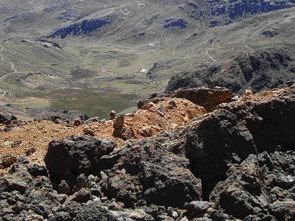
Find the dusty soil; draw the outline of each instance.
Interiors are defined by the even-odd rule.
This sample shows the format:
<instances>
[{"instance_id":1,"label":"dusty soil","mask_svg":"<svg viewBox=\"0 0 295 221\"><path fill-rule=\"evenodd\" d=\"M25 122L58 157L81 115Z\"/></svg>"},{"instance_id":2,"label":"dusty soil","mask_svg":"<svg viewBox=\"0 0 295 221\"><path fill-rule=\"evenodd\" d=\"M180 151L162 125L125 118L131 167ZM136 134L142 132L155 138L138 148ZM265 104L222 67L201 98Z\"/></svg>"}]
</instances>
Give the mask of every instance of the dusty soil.
<instances>
[{"instance_id":1,"label":"dusty soil","mask_svg":"<svg viewBox=\"0 0 295 221\"><path fill-rule=\"evenodd\" d=\"M74 135L89 134L97 137L113 139L119 143L118 148L120 148L125 141L118 137L113 136L115 120L103 120L99 122L95 122L84 124L77 126L62 124L57 124L51 121L41 120L43 121L23 121L22 125L14 127L11 131L4 132L5 125L0 125L0 158L6 155L19 156L24 155L34 147L34 152L28 156L31 161L38 164L44 164L43 159L47 151L48 145L52 140L57 140ZM153 136L165 130L172 130L188 123L195 117L200 117L206 114L206 110L201 106L196 105L188 100L177 98L166 98L156 103L147 103L140 109L133 113L126 114L124 120L124 127L133 132L129 140L137 140L146 137ZM232 105L238 105L247 101L258 102L268 101L285 93L290 88L279 89L264 91L254 94L248 91L243 96L236 98Z\"/></svg>"},{"instance_id":2,"label":"dusty soil","mask_svg":"<svg viewBox=\"0 0 295 221\"><path fill-rule=\"evenodd\" d=\"M4 131L5 125L0 125L0 158L5 155L9 154L15 156L19 156L24 155L34 147L35 152L29 155L29 159L34 162L39 164L43 164L43 158L47 150L49 142L53 140L58 140L72 135L87 134L91 134L98 137L105 138L110 138L117 141L120 145L125 142L121 139L113 136L113 126L114 120L109 120L84 124L77 126L62 124L57 124L51 121L41 120L43 121L24 121L22 125L14 127L11 131L6 132ZM133 131L133 135L131 139L140 139L147 136L152 136L159 133L164 130L170 130L190 122L194 118L202 115L206 112L203 107L196 105L186 99L168 98L158 103L149 103L140 109L133 113L127 114L125 117L124 126Z\"/></svg>"}]
</instances>

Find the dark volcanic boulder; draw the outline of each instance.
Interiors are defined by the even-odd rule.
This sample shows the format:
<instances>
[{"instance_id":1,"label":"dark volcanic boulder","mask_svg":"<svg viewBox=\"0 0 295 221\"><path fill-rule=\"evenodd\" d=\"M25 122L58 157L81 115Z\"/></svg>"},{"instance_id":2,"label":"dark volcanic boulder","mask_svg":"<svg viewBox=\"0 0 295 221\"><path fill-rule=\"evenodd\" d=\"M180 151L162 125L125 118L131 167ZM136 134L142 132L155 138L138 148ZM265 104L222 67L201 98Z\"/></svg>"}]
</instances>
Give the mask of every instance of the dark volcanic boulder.
<instances>
[{"instance_id":1,"label":"dark volcanic boulder","mask_svg":"<svg viewBox=\"0 0 295 221\"><path fill-rule=\"evenodd\" d=\"M71 188L77 181L77 177L81 174L87 175L92 174L99 174L100 170L100 158L104 155L108 154L112 152L116 145L113 141L107 140L98 139L88 136L83 136L77 137L73 136L69 138L59 141L52 141L49 145L48 151L44 159L47 168L50 176L50 178L55 186L59 184L64 179Z\"/></svg>"},{"instance_id":2,"label":"dark volcanic boulder","mask_svg":"<svg viewBox=\"0 0 295 221\"><path fill-rule=\"evenodd\" d=\"M270 99L267 96L257 99L257 101L237 102L221 105L219 109L213 112L206 117L196 123L193 123L191 129L188 130L186 144L186 155L190 160L190 166L195 175L202 179L204 197L206 198L217 182L224 179L230 163L239 163L246 158L249 154L266 151L272 152L276 150L287 150L295 146L295 124L294 120L295 106L295 94L293 89L288 90Z\"/></svg>"},{"instance_id":3,"label":"dark volcanic boulder","mask_svg":"<svg viewBox=\"0 0 295 221\"><path fill-rule=\"evenodd\" d=\"M216 86L225 87L236 93L240 93L247 89L251 89L255 92L266 89L284 86L288 81L294 81L295 77L295 72L293 67L295 63L294 52L291 51L292 47L283 47L279 49L273 48L263 48L250 53L243 53L223 63L201 68L193 72L180 73L171 78L165 91L165 93L171 93L181 88L192 88L204 86L211 87L209 88Z\"/></svg>"},{"instance_id":4,"label":"dark volcanic boulder","mask_svg":"<svg viewBox=\"0 0 295 221\"><path fill-rule=\"evenodd\" d=\"M295 216L295 197L292 191L294 190L295 184L294 178L295 173L294 169L289 168L294 168L295 158L294 151L288 151L288 153L278 152L271 154L264 152L258 155L249 155L249 157L239 165L233 165L228 172L228 175L225 181L220 182L214 189L210 196L210 200L227 213L232 215L237 218L248 220L255 220L259 217L266 219L271 213L272 217L272 220L294 220ZM284 179L288 185L282 187L278 181Z\"/></svg>"},{"instance_id":5,"label":"dark volcanic boulder","mask_svg":"<svg viewBox=\"0 0 295 221\"><path fill-rule=\"evenodd\" d=\"M30 164L26 159L18 158L18 160L11 168L8 173L1 174L0 179L0 220L6 221L33 220L43 220L56 221L60 220L67 221L73 220L80 221L108 221L112 220L149 221L154 221L153 217L141 209L131 210L125 209L123 208L111 210L110 207L117 203L104 200L104 203L97 197L91 194L88 189L82 189L70 196L63 194L58 194L53 188L49 178L44 172L46 167Z\"/></svg>"},{"instance_id":6,"label":"dark volcanic boulder","mask_svg":"<svg viewBox=\"0 0 295 221\"><path fill-rule=\"evenodd\" d=\"M165 205L182 207L185 202L189 202L193 200L199 200L201 197L201 181L193 175L188 168L189 162L186 158L170 152L159 143L152 139L148 139L135 144L127 149L125 148L120 152L112 156L114 162L116 162L109 173L108 177L105 181L103 188L103 192L110 198L114 198L124 203L128 207L133 206L141 201L147 203L152 203L158 205Z\"/></svg>"},{"instance_id":7,"label":"dark volcanic boulder","mask_svg":"<svg viewBox=\"0 0 295 221\"><path fill-rule=\"evenodd\" d=\"M243 122L251 133L253 137L258 150L260 152L267 150L268 151L281 150L287 150L295 146L295 137L294 133L295 129L294 115L295 111L295 89L290 89L289 91L271 99L262 99L258 102L244 102L237 105L233 104L223 105L222 108L226 109L236 115L240 122Z\"/></svg>"},{"instance_id":8,"label":"dark volcanic boulder","mask_svg":"<svg viewBox=\"0 0 295 221\"><path fill-rule=\"evenodd\" d=\"M202 178L203 186L207 189L204 191L205 197L218 181L225 178L225 174L228 168L228 163L233 159L235 155L245 158L251 153L255 153L253 138L249 130L243 124L239 122L236 116L227 110L219 109L200 122L201 123L188 132L186 146L186 155L191 161L191 168L194 172L196 176Z\"/></svg>"}]
</instances>

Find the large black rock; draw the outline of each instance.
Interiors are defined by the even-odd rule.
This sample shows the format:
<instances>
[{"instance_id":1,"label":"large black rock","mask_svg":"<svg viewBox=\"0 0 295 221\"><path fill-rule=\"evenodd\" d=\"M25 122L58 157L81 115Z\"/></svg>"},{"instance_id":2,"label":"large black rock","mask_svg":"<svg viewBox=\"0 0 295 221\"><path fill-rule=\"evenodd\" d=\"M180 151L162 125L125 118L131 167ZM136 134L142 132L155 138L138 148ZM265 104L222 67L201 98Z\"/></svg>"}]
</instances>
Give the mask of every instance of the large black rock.
<instances>
[{"instance_id":1,"label":"large black rock","mask_svg":"<svg viewBox=\"0 0 295 221\"><path fill-rule=\"evenodd\" d=\"M214 112L209 116L200 122L200 124L190 130L187 135L186 150L186 154L191 162L191 168L194 172L196 176L201 178L204 186L204 196L206 197L218 181L224 179L228 168L228 163L232 160L234 155L245 158L251 153L255 152L253 137L248 129L242 124L238 120L236 116L227 110L222 109Z\"/></svg>"},{"instance_id":2,"label":"large black rock","mask_svg":"<svg viewBox=\"0 0 295 221\"><path fill-rule=\"evenodd\" d=\"M295 94L291 89L288 93L284 93L274 98L270 99L260 98L260 101L253 101L225 104L219 107L220 108L198 122L192 125L187 132L186 147L186 155L190 160L190 166L195 175L202 179L203 187L203 193L206 199L217 182L223 180L229 167L230 163L239 163L252 153L257 153L265 151L271 152L276 151L286 151L295 147L295 137L294 133L295 129L294 117L295 109Z\"/></svg>"},{"instance_id":3,"label":"large black rock","mask_svg":"<svg viewBox=\"0 0 295 221\"><path fill-rule=\"evenodd\" d=\"M185 202L189 202L193 200L201 200L201 181L193 175L188 168L189 162L185 157L176 155L167 149L159 142L151 138L140 142L122 150L122 151L112 156L108 157L108 161L113 161L115 163L109 173L108 177L105 181L103 187L103 192L110 198L115 198L119 201L123 202L127 207L131 207L140 201L153 204L160 205L175 206L182 207Z\"/></svg>"},{"instance_id":4,"label":"large black rock","mask_svg":"<svg viewBox=\"0 0 295 221\"><path fill-rule=\"evenodd\" d=\"M71 188L77 182L77 177L81 174L87 175L92 174L99 174L100 170L100 158L104 155L111 153L114 149L117 144L110 140L105 140L94 138L90 136L82 136L78 137L72 136L72 137L58 141L52 141L49 145L48 151L44 159L47 168L50 176L51 181L53 182L54 186L58 185L64 179Z\"/></svg>"}]
</instances>

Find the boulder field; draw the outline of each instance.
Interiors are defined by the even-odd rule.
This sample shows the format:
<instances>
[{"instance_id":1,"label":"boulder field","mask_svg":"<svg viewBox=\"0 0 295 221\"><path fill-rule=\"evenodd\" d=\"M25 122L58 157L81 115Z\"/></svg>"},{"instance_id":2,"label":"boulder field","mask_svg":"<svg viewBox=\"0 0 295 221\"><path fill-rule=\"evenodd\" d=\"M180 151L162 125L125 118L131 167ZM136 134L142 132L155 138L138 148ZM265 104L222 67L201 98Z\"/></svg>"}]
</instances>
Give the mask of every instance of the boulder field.
<instances>
[{"instance_id":1,"label":"boulder field","mask_svg":"<svg viewBox=\"0 0 295 221\"><path fill-rule=\"evenodd\" d=\"M103 220L170 221L174 220L185 221L189 220L202 221L237 220L258 221L295 220L295 93L294 86L270 91L264 91L254 95L248 94L232 102L220 104L211 111L195 118L190 122L180 127L163 131L156 135L138 140L127 139L124 144L108 139L85 135L76 135L50 142L44 160L46 165L37 165L23 157L18 157L8 171L0 176L0 220L48 220L52 221L65 220Z\"/></svg>"}]
</instances>

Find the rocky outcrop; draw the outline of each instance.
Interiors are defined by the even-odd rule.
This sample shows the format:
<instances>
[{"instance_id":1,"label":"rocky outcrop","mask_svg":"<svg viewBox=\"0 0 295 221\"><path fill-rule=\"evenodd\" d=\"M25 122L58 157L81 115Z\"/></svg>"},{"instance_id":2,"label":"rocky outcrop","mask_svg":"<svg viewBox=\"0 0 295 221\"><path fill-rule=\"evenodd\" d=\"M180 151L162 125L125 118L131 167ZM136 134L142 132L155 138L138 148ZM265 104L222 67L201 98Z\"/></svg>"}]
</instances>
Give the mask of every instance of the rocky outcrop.
<instances>
[{"instance_id":1,"label":"rocky outcrop","mask_svg":"<svg viewBox=\"0 0 295 221\"><path fill-rule=\"evenodd\" d=\"M285 86L287 82L292 81L294 82L294 58L293 53L290 48L283 47L279 49L271 48L265 48L249 53L243 53L221 64L217 64L199 69L191 73L180 73L171 78L165 91L165 93L171 93L176 90L182 88L192 88L206 86L210 88L217 86L221 87L225 87L229 89L234 93L241 93L246 89L250 89L255 92L267 89Z\"/></svg>"},{"instance_id":2,"label":"rocky outcrop","mask_svg":"<svg viewBox=\"0 0 295 221\"><path fill-rule=\"evenodd\" d=\"M185 202L195 200L201 199L201 181L193 175L188 168L189 162L185 157L177 155L163 148L160 142L151 140L145 140L124 149L118 153L107 157L103 160L110 162L114 162L114 163L107 179L104 181L103 188L104 193L110 198L114 198L124 203L128 208L138 203L162 205L168 205L182 207Z\"/></svg>"},{"instance_id":3,"label":"rocky outcrop","mask_svg":"<svg viewBox=\"0 0 295 221\"><path fill-rule=\"evenodd\" d=\"M219 183L210 195L210 200L227 213L233 215L234 217L246 220L252 220L256 217L261 217L262 220L268 219L271 220L295 220L295 198L292 192L295 187L295 175L294 171L295 153L293 150L286 153L278 152L269 154L266 152L256 155L249 155L249 157L239 165L233 165L229 170L226 180Z\"/></svg>"},{"instance_id":4,"label":"rocky outcrop","mask_svg":"<svg viewBox=\"0 0 295 221\"><path fill-rule=\"evenodd\" d=\"M23 158L19 158L16 164L13 165L8 173L0 177L0 220L9 220L13 221L29 219L34 220L42 220L48 217L54 207L59 206L66 198L62 195L58 195L52 188L49 178L42 175L46 173L46 168L29 164L27 160Z\"/></svg>"},{"instance_id":5,"label":"rocky outcrop","mask_svg":"<svg viewBox=\"0 0 295 221\"><path fill-rule=\"evenodd\" d=\"M124 140L137 139L146 137L150 137L159 133L164 130L174 129L185 124L189 122L194 118L202 115L207 112L203 106L197 105L190 101L186 99L179 98L161 97L157 97L157 98L145 100L138 103L138 109L136 112L123 115L117 117L113 122L113 136L120 138Z\"/></svg>"},{"instance_id":6,"label":"rocky outcrop","mask_svg":"<svg viewBox=\"0 0 295 221\"><path fill-rule=\"evenodd\" d=\"M197 88L181 88L175 91L167 93L159 94L154 94L151 98L143 100L139 100L136 106L140 109L144 109L149 103L153 103L156 104L162 102L166 99L177 98L185 99L197 105L204 107L205 109L210 111L214 109L220 104L229 102L232 100L233 96L232 92L228 89L220 87L211 88L205 87L201 87Z\"/></svg>"},{"instance_id":7,"label":"rocky outcrop","mask_svg":"<svg viewBox=\"0 0 295 221\"><path fill-rule=\"evenodd\" d=\"M224 179L230 163L236 162L238 163L252 153L267 151L272 152L276 150L287 150L295 146L295 141L294 137L295 125L293 119L295 108L295 97L292 90L287 93L281 93L275 98L261 99L256 101L252 100L221 105L218 110L213 112L203 119L194 124L191 129L187 132L186 149L186 154L191 162L191 167L197 177L201 178L204 186L203 191L205 199L217 182Z\"/></svg>"},{"instance_id":8,"label":"rocky outcrop","mask_svg":"<svg viewBox=\"0 0 295 221\"><path fill-rule=\"evenodd\" d=\"M147 220L238 220L294 220L295 216L295 164L294 117L295 97L294 88L287 88L246 96L232 103L219 105L216 110L201 117L195 118L190 124L138 141L127 141L125 145L115 149L115 142L87 136L73 137L50 143L45 160L46 166L31 165L25 158L19 158L11 167L9 172L0 176L0 217L4 220L42 219L55 220Z\"/></svg>"},{"instance_id":9,"label":"rocky outcrop","mask_svg":"<svg viewBox=\"0 0 295 221\"><path fill-rule=\"evenodd\" d=\"M209 88L200 88L180 89L171 94L170 97L183 98L189 100L194 103L201 106L205 107L207 110L211 110L217 107L219 104L226 103L230 102L233 96L229 89L217 87L211 89Z\"/></svg>"},{"instance_id":10,"label":"rocky outcrop","mask_svg":"<svg viewBox=\"0 0 295 221\"><path fill-rule=\"evenodd\" d=\"M113 141L97 139L89 136L84 136L76 137L74 136L67 139L60 141L52 141L49 145L48 151L44 159L47 168L52 182L56 186L62 187L62 185L67 186L68 184L67 190L68 188L72 189L79 181L78 177L82 174L86 175L93 174L97 175L100 171L100 158L104 155L108 154L113 151L116 145Z\"/></svg>"},{"instance_id":11,"label":"rocky outcrop","mask_svg":"<svg viewBox=\"0 0 295 221\"><path fill-rule=\"evenodd\" d=\"M197 177L201 177L204 187L204 197L206 198L217 182L225 178L228 167L228 163L233 159L234 155L244 158L250 154L255 152L255 148L252 135L245 125L240 123L235 115L225 110L218 110L203 120L198 125L188 132L186 143L186 154L191 163L191 169L193 170Z\"/></svg>"},{"instance_id":12,"label":"rocky outcrop","mask_svg":"<svg viewBox=\"0 0 295 221\"><path fill-rule=\"evenodd\" d=\"M132 210L124 209L116 204L117 203L107 200L100 200L102 196L98 197L95 195L96 191L90 191L83 189L70 196L63 194L58 194L53 188L49 178L47 175L45 167L30 164L25 158L19 158L16 164L14 164L7 174L0 176L0 220L18 221L21 220L51 220L49 221L66 220L86 221L95 220L125 220L136 221L141 220L152 221L154 218L141 209ZM86 178L89 183L91 189L91 184L95 178L93 175Z\"/></svg>"}]
</instances>

